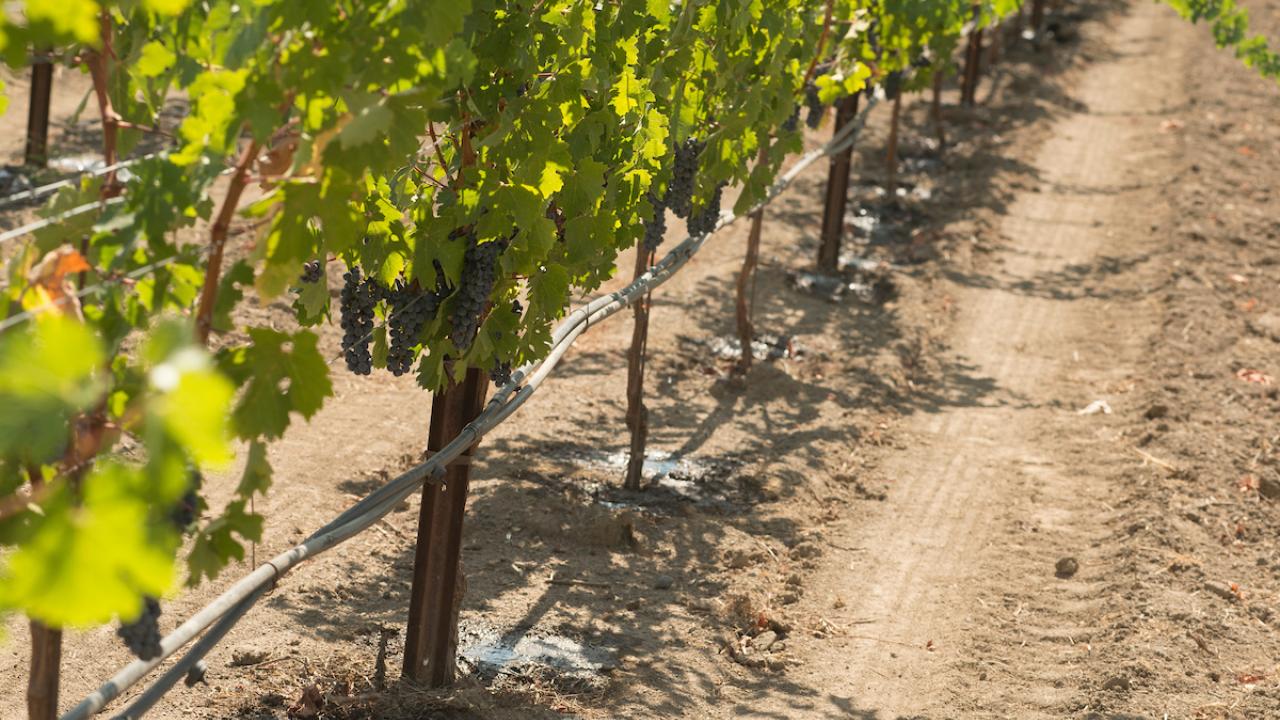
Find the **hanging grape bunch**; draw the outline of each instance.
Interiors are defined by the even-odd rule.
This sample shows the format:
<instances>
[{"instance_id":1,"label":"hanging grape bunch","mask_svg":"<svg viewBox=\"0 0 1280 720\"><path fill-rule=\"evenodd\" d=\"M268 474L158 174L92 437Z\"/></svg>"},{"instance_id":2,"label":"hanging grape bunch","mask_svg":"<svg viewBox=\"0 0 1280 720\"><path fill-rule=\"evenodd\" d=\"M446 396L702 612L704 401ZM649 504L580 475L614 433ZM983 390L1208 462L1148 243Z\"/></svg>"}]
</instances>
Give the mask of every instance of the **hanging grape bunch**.
<instances>
[{"instance_id":1,"label":"hanging grape bunch","mask_svg":"<svg viewBox=\"0 0 1280 720\"><path fill-rule=\"evenodd\" d=\"M786 132L792 132L796 130L798 126L801 110L801 106L798 104L793 107L792 114L781 124L781 129Z\"/></svg>"},{"instance_id":2,"label":"hanging grape bunch","mask_svg":"<svg viewBox=\"0 0 1280 720\"><path fill-rule=\"evenodd\" d=\"M415 354L414 348L423 329L428 323L435 319L442 297L437 291L423 291L414 283L409 283L400 278L387 293L388 313L389 347L387 357L387 368L393 375L400 376L410 371Z\"/></svg>"},{"instance_id":3,"label":"hanging grape bunch","mask_svg":"<svg viewBox=\"0 0 1280 720\"><path fill-rule=\"evenodd\" d=\"M457 290L451 317L452 332L450 338L459 351L465 352L471 346L477 334L487 302L497 279L498 259L510 240L495 240L483 243L478 242L473 233L469 231L466 236L467 247L465 253L461 280Z\"/></svg>"},{"instance_id":4,"label":"hanging grape bunch","mask_svg":"<svg viewBox=\"0 0 1280 720\"><path fill-rule=\"evenodd\" d=\"M817 84L811 81L805 85L805 101L808 113L806 117L806 125L811 129L815 129L821 124L826 107L820 100Z\"/></svg>"},{"instance_id":5,"label":"hanging grape bunch","mask_svg":"<svg viewBox=\"0 0 1280 720\"><path fill-rule=\"evenodd\" d=\"M903 80L903 75L902 71L895 71L888 74L883 81L883 86L886 98L890 100L896 99L900 93Z\"/></svg>"},{"instance_id":6,"label":"hanging grape bunch","mask_svg":"<svg viewBox=\"0 0 1280 720\"><path fill-rule=\"evenodd\" d=\"M645 230L643 242L644 251L652 253L657 249L664 238L666 229L666 206L662 199L651 187L646 197L653 210L653 217L645 222Z\"/></svg>"},{"instance_id":7,"label":"hanging grape bunch","mask_svg":"<svg viewBox=\"0 0 1280 720\"><path fill-rule=\"evenodd\" d=\"M301 275L301 282L311 284L318 282L321 279L323 271L323 263L319 260L312 260L303 264L303 271Z\"/></svg>"},{"instance_id":8,"label":"hanging grape bunch","mask_svg":"<svg viewBox=\"0 0 1280 720\"><path fill-rule=\"evenodd\" d=\"M340 294L341 326L344 331L342 348L348 369L355 374L368 375L372 373L372 357L369 346L374 328L375 308L381 294L375 282L362 278L359 266L352 265L344 276L344 285Z\"/></svg>"},{"instance_id":9,"label":"hanging grape bunch","mask_svg":"<svg viewBox=\"0 0 1280 720\"><path fill-rule=\"evenodd\" d=\"M690 137L676 147L671 180L668 185L664 201L677 217L688 218L692 208L692 200L695 184L699 156L706 142Z\"/></svg>"},{"instance_id":10,"label":"hanging grape bunch","mask_svg":"<svg viewBox=\"0 0 1280 720\"><path fill-rule=\"evenodd\" d=\"M200 500L199 491L203 483L203 477L199 470L193 467L188 470L188 486L184 494L170 511L169 519L174 528L180 533L184 532L197 520L200 509Z\"/></svg>"},{"instance_id":11,"label":"hanging grape bunch","mask_svg":"<svg viewBox=\"0 0 1280 720\"><path fill-rule=\"evenodd\" d=\"M156 658L161 654L161 635L159 630L158 619L161 613L159 601L152 597L145 597L142 614L132 622L122 623L116 633L135 656L144 661Z\"/></svg>"},{"instance_id":12,"label":"hanging grape bunch","mask_svg":"<svg viewBox=\"0 0 1280 720\"><path fill-rule=\"evenodd\" d=\"M718 183L704 206L696 212L691 213L686 222L686 226L690 236L696 236L709 233L714 230L721 212L723 191L725 183Z\"/></svg>"}]
</instances>

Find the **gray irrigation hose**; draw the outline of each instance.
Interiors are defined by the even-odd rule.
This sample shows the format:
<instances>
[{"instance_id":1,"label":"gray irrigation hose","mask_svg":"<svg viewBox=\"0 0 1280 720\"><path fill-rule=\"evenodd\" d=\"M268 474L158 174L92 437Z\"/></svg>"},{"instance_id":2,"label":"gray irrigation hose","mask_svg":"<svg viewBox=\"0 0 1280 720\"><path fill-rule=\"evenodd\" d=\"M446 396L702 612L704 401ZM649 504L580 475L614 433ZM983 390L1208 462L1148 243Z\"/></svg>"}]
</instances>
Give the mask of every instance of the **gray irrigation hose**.
<instances>
[{"instance_id":1,"label":"gray irrigation hose","mask_svg":"<svg viewBox=\"0 0 1280 720\"><path fill-rule=\"evenodd\" d=\"M271 587L265 584L254 591L226 614L202 636L182 658L169 669L151 686L134 700L112 720L132 720L139 718L153 707L180 680L238 623L240 617Z\"/></svg>"},{"instance_id":2,"label":"gray irrigation hose","mask_svg":"<svg viewBox=\"0 0 1280 720\"><path fill-rule=\"evenodd\" d=\"M148 661L134 660L64 715L59 720L87 720L210 626L218 624L208 632L209 642L200 641L178 661L184 672L167 671L126 710L131 718L140 717L185 674L185 669L199 661L273 583L296 565L335 546L372 526L423 484L437 482L446 466L474 446L480 439L524 404L556 367L576 338L592 325L622 310L665 282L694 256L712 234L741 217L724 212L711 232L684 239L651 268L623 289L596 299L570 313L553 333L553 348L543 360L516 370L511 382L501 388L476 419L466 425L452 441L425 461L375 490L297 546L279 554L231 586L162 640L160 656ZM854 121L839 130L823 147L808 153L769 187L765 197L746 214L765 207L813 162L851 146L875 103L873 96Z\"/></svg>"}]
</instances>

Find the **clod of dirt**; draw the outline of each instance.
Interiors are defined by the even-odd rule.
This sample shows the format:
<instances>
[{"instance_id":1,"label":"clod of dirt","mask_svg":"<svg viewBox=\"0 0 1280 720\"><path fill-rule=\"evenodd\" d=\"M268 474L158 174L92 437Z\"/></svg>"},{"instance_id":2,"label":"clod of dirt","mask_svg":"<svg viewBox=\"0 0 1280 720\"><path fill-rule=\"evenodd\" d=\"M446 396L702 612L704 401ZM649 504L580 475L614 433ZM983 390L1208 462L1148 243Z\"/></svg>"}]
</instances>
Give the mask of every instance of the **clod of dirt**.
<instances>
[{"instance_id":1,"label":"clod of dirt","mask_svg":"<svg viewBox=\"0 0 1280 720\"><path fill-rule=\"evenodd\" d=\"M1166 417L1168 415L1169 409L1166 405L1160 404L1154 404L1148 408L1144 414L1144 417L1149 420L1154 420Z\"/></svg>"},{"instance_id":2,"label":"clod of dirt","mask_svg":"<svg viewBox=\"0 0 1280 720\"><path fill-rule=\"evenodd\" d=\"M261 663L268 659L271 651L246 645L236 647L232 651L232 656L229 666L234 667L240 667L256 665Z\"/></svg>"},{"instance_id":3,"label":"clod of dirt","mask_svg":"<svg viewBox=\"0 0 1280 720\"><path fill-rule=\"evenodd\" d=\"M793 547L790 552L790 558L798 560L816 558L822 554L821 550L816 544L808 542L802 542Z\"/></svg>"},{"instance_id":4,"label":"clod of dirt","mask_svg":"<svg viewBox=\"0 0 1280 720\"><path fill-rule=\"evenodd\" d=\"M771 630L766 630L751 639L751 646L759 650L770 650L778 638L778 634Z\"/></svg>"},{"instance_id":5,"label":"clod of dirt","mask_svg":"<svg viewBox=\"0 0 1280 720\"><path fill-rule=\"evenodd\" d=\"M1248 321L1248 329L1253 333L1259 336L1269 338L1273 341L1280 342L1280 314L1268 313Z\"/></svg>"},{"instance_id":6,"label":"clod of dirt","mask_svg":"<svg viewBox=\"0 0 1280 720\"><path fill-rule=\"evenodd\" d=\"M317 685L313 683L304 689L298 701L289 707L287 711L288 717L297 720L310 720L319 716L325 704L324 694Z\"/></svg>"},{"instance_id":7,"label":"clod of dirt","mask_svg":"<svg viewBox=\"0 0 1280 720\"><path fill-rule=\"evenodd\" d=\"M738 547L736 548L730 548L725 551L723 557L723 562L726 568L733 569L741 569L757 563L764 559L764 554L759 551L751 551Z\"/></svg>"},{"instance_id":8,"label":"clod of dirt","mask_svg":"<svg viewBox=\"0 0 1280 720\"><path fill-rule=\"evenodd\" d=\"M1073 557L1064 557L1057 561L1055 565L1055 575L1059 578L1068 579L1074 576L1079 571L1079 562Z\"/></svg>"},{"instance_id":9,"label":"clod of dirt","mask_svg":"<svg viewBox=\"0 0 1280 720\"><path fill-rule=\"evenodd\" d=\"M1220 583L1207 580L1204 584L1204 589L1211 593L1229 601L1234 602L1239 600L1238 595L1234 592L1230 586Z\"/></svg>"},{"instance_id":10,"label":"clod of dirt","mask_svg":"<svg viewBox=\"0 0 1280 720\"><path fill-rule=\"evenodd\" d=\"M674 584L674 579L672 576L664 574L660 574L654 578L653 589L661 590L670 589Z\"/></svg>"},{"instance_id":11,"label":"clod of dirt","mask_svg":"<svg viewBox=\"0 0 1280 720\"><path fill-rule=\"evenodd\" d=\"M1102 687L1105 690L1116 692L1128 692L1131 688L1131 682L1126 676L1112 676L1105 681Z\"/></svg>"},{"instance_id":12,"label":"clod of dirt","mask_svg":"<svg viewBox=\"0 0 1280 720\"><path fill-rule=\"evenodd\" d=\"M788 591L778 595L778 602L783 605L789 605L797 603L800 598L800 594L796 591Z\"/></svg>"},{"instance_id":13,"label":"clod of dirt","mask_svg":"<svg viewBox=\"0 0 1280 720\"><path fill-rule=\"evenodd\" d=\"M1280 481L1267 476L1258 478L1258 491L1261 496L1270 499L1280 499Z\"/></svg>"}]
</instances>

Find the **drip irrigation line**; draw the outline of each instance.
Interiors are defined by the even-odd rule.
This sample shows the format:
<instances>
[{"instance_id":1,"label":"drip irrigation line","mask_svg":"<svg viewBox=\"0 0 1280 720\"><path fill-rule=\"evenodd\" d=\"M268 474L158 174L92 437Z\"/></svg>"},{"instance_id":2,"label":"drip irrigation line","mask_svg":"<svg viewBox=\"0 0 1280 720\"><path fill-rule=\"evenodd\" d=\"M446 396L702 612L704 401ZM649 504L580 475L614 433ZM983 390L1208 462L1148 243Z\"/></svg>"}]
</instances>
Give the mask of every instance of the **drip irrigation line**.
<instances>
[{"instance_id":1,"label":"drip irrigation line","mask_svg":"<svg viewBox=\"0 0 1280 720\"><path fill-rule=\"evenodd\" d=\"M516 369L510 382L499 389L478 416L430 458L376 489L308 537L304 542L279 554L236 582L162 640L160 655L152 660L133 660L59 719L86 720L137 683L167 658L208 629L204 637L185 653L174 668L162 675L118 717L134 719L154 705L185 673L185 669L193 667L281 576L297 565L366 530L424 484L441 484L445 467L471 449L486 434L509 417L531 397L560 362L574 341L588 328L626 308L670 278L698 252L711 235L742 217L723 211L713 228L704 234L688 237L669 251L660 261L624 288L595 299L571 312L552 333L552 347L545 359ZM768 188L764 198L742 216L764 207L789 186L802 171L820 159L849 147L855 140L874 104L874 98L858 115L823 146L806 154Z\"/></svg>"}]
</instances>

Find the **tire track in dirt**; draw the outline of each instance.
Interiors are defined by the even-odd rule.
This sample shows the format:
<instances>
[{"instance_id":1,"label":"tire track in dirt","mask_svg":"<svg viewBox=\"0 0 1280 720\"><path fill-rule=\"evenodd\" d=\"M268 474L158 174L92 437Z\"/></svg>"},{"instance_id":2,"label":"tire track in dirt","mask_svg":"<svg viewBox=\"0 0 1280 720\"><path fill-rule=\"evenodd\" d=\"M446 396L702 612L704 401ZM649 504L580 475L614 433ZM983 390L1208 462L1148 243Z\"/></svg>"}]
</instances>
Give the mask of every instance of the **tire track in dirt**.
<instances>
[{"instance_id":1,"label":"tire track in dirt","mask_svg":"<svg viewBox=\"0 0 1280 720\"><path fill-rule=\"evenodd\" d=\"M864 551L827 556L804 609L828 618L844 632L801 651L807 696L763 699L756 716L899 718L1058 716L1077 708L1079 666L1088 661L1089 619L1104 610L1102 571L1107 489L1080 459L1086 447L1090 464L1134 462L1098 430L1096 419L1073 411L1113 390L1131 369L1153 316L1141 295L1113 294L1115 256L1142 258L1154 225L1168 214L1161 192L1162 172L1178 149L1174 137L1159 132L1160 115L1181 101L1181 58L1189 30L1166 7L1134 3L1105 33L1104 53L1081 76L1075 95L1085 109L1061 117L1032 162L1041 187L1020 193L999 226L1008 243L997 252L990 275L958 275L952 293L959 309L951 348L970 377L990 381L997 390L978 404L948 407L907 420L905 449L889 455L881 471L892 483L888 499L871 517L853 517L841 540ZM1083 570L1071 581L1054 578L1054 561L1070 553L1079 559ZM1145 53L1117 53L1152 37L1165 39ZM993 625L992 614L1008 610L1012 623ZM834 596L844 600L844 608L816 607Z\"/></svg>"}]
</instances>

